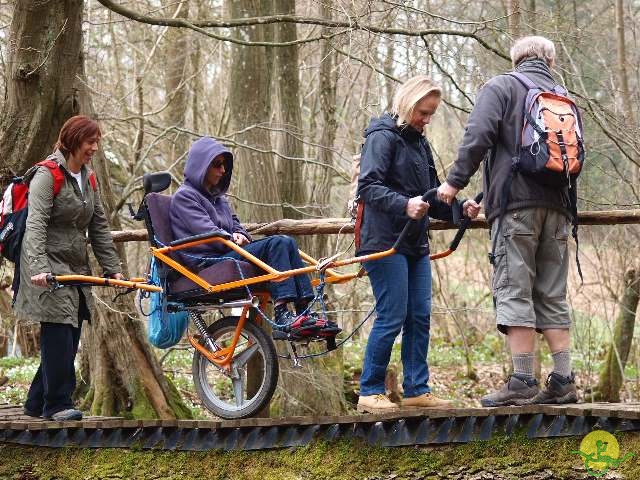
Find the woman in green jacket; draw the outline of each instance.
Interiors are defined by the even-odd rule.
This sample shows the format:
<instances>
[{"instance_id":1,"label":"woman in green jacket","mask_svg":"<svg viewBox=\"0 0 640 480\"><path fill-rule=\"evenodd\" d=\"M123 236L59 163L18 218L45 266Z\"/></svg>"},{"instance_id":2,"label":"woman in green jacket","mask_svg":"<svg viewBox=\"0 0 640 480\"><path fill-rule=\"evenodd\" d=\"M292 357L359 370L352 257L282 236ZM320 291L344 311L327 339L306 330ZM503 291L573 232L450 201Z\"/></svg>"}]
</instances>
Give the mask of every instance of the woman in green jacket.
<instances>
[{"instance_id":1,"label":"woman in green jacket","mask_svg":"<svg viewBox=\"0 0 640 480\"><path fill-rule=\"evenodd\" d=\"M92 157L97 150L101 135L97 122L84 116L74 116L62 126L54 153L47 159L56 161L64 177L64 182L58 194L54 195L54 175L47 167L39 167L29 183L28 214L20 261L20 285L14 307L15 315L24 320L41 322L41 363L32 382L24 408L24 413L29 416L49 418L57 421L82 419L82 412L73 408L72 396L76 385L74 362L77 351L83 321L90 321L93 302L90 287L67 287L51 291L46 280L48 275L91 274L87 246L87 238L91 243L93 251L106 276L122 279L120 261L112 242L108 221L101 203L95 180L89 167Z\"/></svg>"}]
</instances>

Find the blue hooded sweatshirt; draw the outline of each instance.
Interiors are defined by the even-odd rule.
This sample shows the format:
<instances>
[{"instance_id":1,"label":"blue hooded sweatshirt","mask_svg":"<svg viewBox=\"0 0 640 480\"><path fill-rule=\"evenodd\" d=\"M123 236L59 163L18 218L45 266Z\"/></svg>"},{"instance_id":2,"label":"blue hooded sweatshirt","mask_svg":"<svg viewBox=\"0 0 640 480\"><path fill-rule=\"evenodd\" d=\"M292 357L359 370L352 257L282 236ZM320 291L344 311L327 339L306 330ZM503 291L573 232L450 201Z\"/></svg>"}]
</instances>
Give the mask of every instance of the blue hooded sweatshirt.
<instances>
[{"instance_id":1,"label":"blue hooded sweatshirt","mask_svg":"<svg viewBox=\"0 0 640 480\"><path fill-rule=\"evenodd\" d=\"M238 232L251 241L250 236L242 226L232 209L225 195L230 185L233 168L233 155L222 144L211 138L203 137L192 144L185 166L184 173L185 180L173 197L170 206L170 216L172 232L175 239L208 233L221 229L230 234ZM229 249L220 243L214 242L184 250L187 255L181 254L182 259L190 268L199 262L198 258L216 256L226 253ZM204 181L208 169L213 160L220 154L224 155L225 173L218 184L210 191L205 188Z\"/></svg>"}]
</instances>

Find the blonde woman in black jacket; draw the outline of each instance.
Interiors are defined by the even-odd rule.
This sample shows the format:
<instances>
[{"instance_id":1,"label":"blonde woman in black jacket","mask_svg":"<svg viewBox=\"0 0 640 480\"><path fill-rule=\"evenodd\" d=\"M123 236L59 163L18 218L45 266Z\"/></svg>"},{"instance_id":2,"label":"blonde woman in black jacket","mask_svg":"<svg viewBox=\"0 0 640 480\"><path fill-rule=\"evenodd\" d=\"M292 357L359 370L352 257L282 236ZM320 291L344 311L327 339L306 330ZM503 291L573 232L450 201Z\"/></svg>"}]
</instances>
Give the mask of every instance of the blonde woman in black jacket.
<instances>
[{"instance_id":1,"label":"blonde woman in black jacket","mask_svg":"<svg viewBox=\"0 0 640 480\"><path fill-rule=\"evenodd\" d=\"M376 299L377 316L368 340L362 372L360 396L357 407L359 412L376 413L392 411L398 408L385 394L384 379L395 337L402 331L403 407L444 407L451 403L431 394L427 359L430 331L431 285L428 237L428 217L452 221L452 208L443 202L426 203L421 198L424 193L439 185L430 146L424 135L424 129L438 108L442 91L423 74L410 79L400 87L394 99L392 111L372 120L366 131L358 187L359 201L364 205L356 253L360 255L385 250L393 245L408 220L416 220L412 230L394 255L364 264ZM464 214L473 217L477 216L480 207L472 199L463 204Z\"/></svg>"}]
</instances>

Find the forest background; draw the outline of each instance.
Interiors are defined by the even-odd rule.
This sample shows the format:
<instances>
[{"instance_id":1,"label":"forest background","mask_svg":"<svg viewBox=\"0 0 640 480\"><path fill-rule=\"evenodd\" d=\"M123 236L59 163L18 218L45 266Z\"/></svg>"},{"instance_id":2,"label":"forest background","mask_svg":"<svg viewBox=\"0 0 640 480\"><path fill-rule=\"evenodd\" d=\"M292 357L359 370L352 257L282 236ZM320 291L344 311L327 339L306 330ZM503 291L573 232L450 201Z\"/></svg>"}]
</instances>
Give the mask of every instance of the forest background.
<instances>
[{"instance_id":1,"label":"forest background","mask_svg":"<svg viewBox=\"0 0 640 480\"><path fill-rule=\"evenodd\" d=\"M137 205L141 198L141 175L167 169L178 186L190 142L206 134L229 145L237 158L229 197L244 222L271 222L282 218L299 219L345 218L352 157L359 152L369 118L385 112L399 83L416 74L427 74L443 87L443 103L427 129L441 180L452 163L478 89L488 78L511 69L507 51L515 37L542 34L554 40L558 55L556 77L566 85L584 111L587 158L578 193L580 210L631 210L639 208L640 137L638 127L640 3L632 1L493 0L478 2L450 0L383 1L199 0L66 0L54 1L0 0L0 175L3 184L48 154L63 121L76 112L96 116L103 129L102 149L94 164L114 230L140 229L130 218L126 203ZM583 398L634 401L640 394L640 356L633 330L639 293L638 226L606 225L580 228L580 255L585 281L581 284L574 266L570 269L569 295L572 311L575 368ZM145 320L132 297L112 301L113 293L94 289L100 304L98 317L83 334L78 397L83 408L95 414L172 418L203 414L185 375L188 350L156 351L145 340ZM493 323L487 230L472 230L456 254L434 264L431 365L436 391L455 399L458 405L477 405L479 396L499 383L508 371L508 355ZM369 321L339 352L294 371L281 361L283 372L272 408L274 414L342 413L352 408ZM38 329L16 323L9 308L11 264L2 266L0 354L0 400L20 402L37 363ZM367 279L361 279L330 291L330 312L349 333L373 305ZM353 253L352 235L298 236L302 248L316 257ZM118 244L128 270L133 276L147 270L147 243L131 242ZM445 247L453 232L436 230L430 235L434 251ZM401 371L391 369L388 387L396 394ZM482 183L478 173L463 196L475 195ZM541 377L548 370L549 352L541 348Z\"/></svg>"}]
</instances>

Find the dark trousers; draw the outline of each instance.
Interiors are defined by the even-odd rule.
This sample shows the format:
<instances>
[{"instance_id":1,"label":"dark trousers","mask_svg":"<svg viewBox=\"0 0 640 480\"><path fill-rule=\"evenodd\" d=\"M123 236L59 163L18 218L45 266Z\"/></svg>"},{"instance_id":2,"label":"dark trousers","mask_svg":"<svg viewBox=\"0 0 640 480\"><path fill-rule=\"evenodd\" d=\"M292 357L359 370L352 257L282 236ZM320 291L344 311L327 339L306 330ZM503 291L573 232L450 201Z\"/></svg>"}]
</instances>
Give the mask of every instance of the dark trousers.
<instances>
[{"instance_id":1,"label":"dark trousers","mask_svg":"<svg viewBox=\"0 0 640 480\"><path fill-rule=\"evenodd\" d=\"M283 271L300 268L306 266L300 256L297 244L293 238L282 235L274 235L255 241L241 247L276 270ZM308 275L304 274L294 276L278 282L269 282L271 296L274 301L284 300L288 301L309 300L314 297L313 289ZM232 258L247 261L240 254L231 251L217 258ZM202 268L214 264L216 260L206 259L198 266Z\"/></svg>"},{"instance_id":2,"label":"dark trousers","mask_svg":"<svg viewBox=\"0 0 640 480\"><path fill-rule=\"evenodd\" d=\"M81 332L83 318L88 318L88 310L82 293L80 291L80 308L78 324L78 328L68 324L42 322L40 336L41 361L30 387L24 408L32 414L48 418L62 410L73 408L72 396L76 386L75 368L74 363L78 348Z\"/></svg>"}]
</instances>

